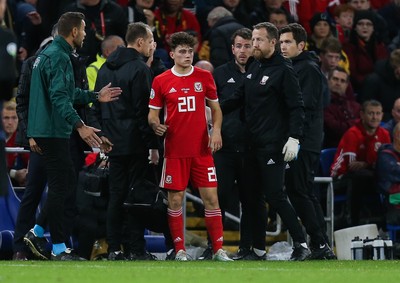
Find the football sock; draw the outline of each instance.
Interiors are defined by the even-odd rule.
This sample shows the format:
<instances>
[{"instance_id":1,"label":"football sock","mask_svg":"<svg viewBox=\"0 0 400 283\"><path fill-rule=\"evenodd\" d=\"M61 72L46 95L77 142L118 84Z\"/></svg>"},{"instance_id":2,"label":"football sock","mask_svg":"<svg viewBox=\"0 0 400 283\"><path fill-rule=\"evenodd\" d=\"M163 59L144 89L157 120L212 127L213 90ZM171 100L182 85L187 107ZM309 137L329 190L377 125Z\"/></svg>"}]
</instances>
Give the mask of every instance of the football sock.
<instances>
[{"instance_id":1,"label":"football sock","mask_svg":"<svg viewBox=\"0 0 400 283\"><path fill-rule=\"evenodd\" d=\"M168 208L167 212L168 216L168 222L170 230L171 235L174 243L176 253L180 250L185 250L184 241L183 222L182 207L178 210L173 210Z\"/></svg>"},{"instance_id":2,"label":"football sock","mask_svg":"<svg viewBox=\"0 0 400 283\"><path fill-rule=\"evenodd\" d=\"M223 242L223 230L222 221L221 210L219 209L205 209L205 222L207 229L209 235L212 243L213 253L217 252L218 250L222 248Z\"/></svg>"},{"instance_id":3,"label":"football sock","mask_svg":"<svg viewBox=\"0 0 400 283\"><path fill-rule=\"evenodd\" d=\"M36 224L33 229L34 233L37 237L44 237L44 228L39 225Z\"/></svg>"},{"instance_id":4,"label":"football sock","mask_svg":"<svg viewBox=\"0 0 400 283\"><path fill-rule=\"evenodd\" d=\"M58 244L53 244L53 246L52 250L55 255L58 255L65 251L66 251L67 247L66 247L65 243L60 243Z\"/></svg>"}]
</instances>

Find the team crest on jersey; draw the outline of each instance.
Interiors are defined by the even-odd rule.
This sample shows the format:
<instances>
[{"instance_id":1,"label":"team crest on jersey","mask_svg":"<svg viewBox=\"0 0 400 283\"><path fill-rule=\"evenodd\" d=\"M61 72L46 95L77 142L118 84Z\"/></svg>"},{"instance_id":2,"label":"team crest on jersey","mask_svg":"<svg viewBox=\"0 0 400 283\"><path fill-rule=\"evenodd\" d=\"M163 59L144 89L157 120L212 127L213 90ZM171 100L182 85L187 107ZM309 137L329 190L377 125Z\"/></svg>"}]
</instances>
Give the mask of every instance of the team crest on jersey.
<instances>
[{"instance_id":1,"label":"team crest on jersey","mask_svg":"<svg viewBox=\"0 0 400 283\"><path fill-rule=\"evenodd\" d=\"M269 78L269 76L263 76L260 82L260 85L265 85L267 81Z\"/></svg>"},{"instance_id":2,"label":"team crest on jersey","mask_svg":"<svg viewBox=\"0 0 400 283\"><path fill-rule=\"evenodd\" d=\"M150 99L154 99L155 95L155 92L153 88L152 87L150 95Z\"/></svg>"},{"instance_id":3,"label":"team crest on jersey","mask_svg":"<svg viewBox=\"0 0 400 283\"><path fill-rule=\"evenodd\" d=\"M34 62L33 66L33 70L34 69L39 65L40 61L41 58L39 57L38 56Z\"/></svg>"},{"instance_id":4,"label":"team crest on jersey","mask_svg":"<svg viewBox=\"0 0 400 283\"><path fill-rule=\"evenodd\" d=\"M172 176L171 175L167 175L165 179L165 183L170 184L172 183Z\"/></svg>"},{"instance_id":5,"label":"team crest on jersey","mask_svg":"<svg viewBox=\"0 0 400 283\"><path fill-rule=\"evenodd\" d=\"M203 91L202 83L200 82L195 82L194 84L194 88L195 92L199 92Z\"/></svg>"}]
</instances>

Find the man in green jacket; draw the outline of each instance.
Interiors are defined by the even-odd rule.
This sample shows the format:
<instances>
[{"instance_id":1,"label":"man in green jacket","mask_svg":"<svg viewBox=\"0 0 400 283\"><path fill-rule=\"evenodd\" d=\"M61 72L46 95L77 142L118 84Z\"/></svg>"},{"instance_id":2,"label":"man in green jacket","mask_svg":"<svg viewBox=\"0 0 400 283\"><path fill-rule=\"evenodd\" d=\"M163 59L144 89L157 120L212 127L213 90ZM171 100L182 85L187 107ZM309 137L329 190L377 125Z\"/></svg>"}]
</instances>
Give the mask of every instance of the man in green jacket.
<instances>
[{"instance_id":1,"label":"man in green jacket","mask_svg":"<svg viewBox=\"0 0 400 283\"><path fill-rule=\"evenodd\" d=\"M32 151L42 154L44 158L48 182L48 196L44 209L46 213L40 213L47 216L53 246L51 256L46 251L47 240L43 237L45 225L45 220L39 217L35 226L26 235L25 240L34 254L44 259L61 260L81 260L67 248L64 242L63 220L64 212L64 204L66 197L74 188L76 179L73 164L70 153L69 139L74 127L82 138L90 147L97 147L106 152L112 150L112 143L105 137L98 137L96 133L101 130L85 125L73 107L74 103L86 104L98 100L102 102L110 102L116 100L121 93L121 89L117 87L111 87L110 83L103 87L98 93L75 88L74 74L69 55L73 49L81 47L86 34L84 17L83 13L67 12L60 17L58 24L59 36L56 37L51 45L39 54L33 66L31 85L27 134L30 139L30 146Z\"/></svg>"}]
</instances>

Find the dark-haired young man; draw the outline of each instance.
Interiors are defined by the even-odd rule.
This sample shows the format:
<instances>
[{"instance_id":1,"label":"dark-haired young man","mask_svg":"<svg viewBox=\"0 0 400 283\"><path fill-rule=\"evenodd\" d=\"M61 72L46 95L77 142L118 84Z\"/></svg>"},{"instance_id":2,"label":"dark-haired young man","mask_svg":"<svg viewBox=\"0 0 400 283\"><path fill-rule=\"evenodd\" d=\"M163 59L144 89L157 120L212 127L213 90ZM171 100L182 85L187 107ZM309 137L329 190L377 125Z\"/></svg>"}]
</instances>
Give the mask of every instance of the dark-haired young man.
<instances>
[{"instance_id":1,"label":"dark-haired young man","mask_svg":"<svg viewBox=\"0 0 400 283\"><path fill-rule=\"evenodd\" d=\"M280 47L283 56L292 60L293 68L298 73L300 87L302 92L305 109L305 119L302 143L296 160L288 163L288 167L285 174L285 183L287 192L292 204L311 238L310 247L312 252L308 259L334 259L337 257L333 253L328 244L329 240L326 234L324 215L319 201L313 191L313 183L315 171L318 167L323 135L323 91L325 78L318 65L318 59L315 53L304 51L307 40L307 34L305 29L300 25L295 22L284 27L280 31Z\"/></svg>"},{"instance_id":2,"label":"dark-haired young man","mask_svg":"<svg viewBox=\"0 0 400 283\"><path fill-rule=\"evenodd\" d=\"M54 40L49 47L39 54L33 66L31 83L27 137L35 139L36 144L31 144L31 150L37 153L43 154L48 183L48 195L45 207L46 213L40 214L47 216L53 246L52 249L51 260L80 260L65 244L65 234L63 230L63 222L66 196L73 190L76 181L73 163L71 158L69 142L73 127L77 130L82 139L91 147L99 147L106 152L112 150L112 143L105 137L99 138L96 133L100 130L85 125L73 107L74 103L86 104L98 100L102 102L110 102L116 100L121 93L121 89L117 87L110 87L109 83L97 93L76 88L73 70L70 57L72 50L82 46L85 35L85 23L83 14L74 12L67 12L61 16L58 22L58 29L59 35ZM26 240L34 253L45 258L41 253L44 240L45 219L38 218L36 226L27 233Z\"/></svg>"},{"instance_id":3,"label":"dark-haired young man","mask_svg":"<svg viewBox=\"0 0 400 283\"><path fill-rule=\"evenodd\" d=\"M213 259L219 261L232 261L222 248L223 240L223 230L221 212L218 201L217 188L217 178L212 153L221 149L222 145L221 131L222 113L218 101L215 84L210 72L192 66L194 50L194 38L185 32L176 32L171 37L171 49L170 56L174 61L174 65L171 69L156 77L153 82L149 105L150 109L148 121L156 134L160 136L165 135L165 155L160 186L168 190L168 218L171 234L174 242L176 254L175 260L186 261L187 256L184 244L182 205L189 179L194 187L198 188L205 207L205 222L213 247ZM213 128L209 137L206 118L206 103L211 108ZM164 108L165 124L160 123L159 113Z\"/></svg>"}]
</instances>

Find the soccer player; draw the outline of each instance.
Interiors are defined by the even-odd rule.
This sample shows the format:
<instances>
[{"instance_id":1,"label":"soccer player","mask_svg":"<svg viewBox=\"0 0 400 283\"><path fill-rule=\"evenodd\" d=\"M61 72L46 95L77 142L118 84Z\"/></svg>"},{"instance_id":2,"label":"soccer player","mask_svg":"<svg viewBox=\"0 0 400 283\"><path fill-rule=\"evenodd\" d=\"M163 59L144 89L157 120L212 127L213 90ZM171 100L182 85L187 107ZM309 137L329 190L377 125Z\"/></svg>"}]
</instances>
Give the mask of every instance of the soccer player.
<instances>
[{"instance_id":1,"label":"soccer player","mask_svg":"<svg viewBox=\"0 0 400 283\"><path fill-rule=\"evenodd\" d=\"M160 136L165 135L165 155L160 186L168 190L168 220L176 252L176 260L187 261L187 256L184 244L182 205L189 179L193 186L198 188L205 207L205 218L206 226L212 242L213 250L213 259L220 261L231 261L222 248L223 240L223 231L221 213L218 201L216 172L212 154L222 147L221 129L222 113L218 101L215 84L210 72L192 66L194 50L194 38L185 32L177 32L171 36L171 50L170 55L174 62L174 66L154 79L150 96L148 122L156 134ZM209 137L207 126L205 105L207 100L207 105L211 108L213 128ZM164 124L160 123L159 115L162 108L164 108Z\"/></svg>"}]
</instances>

